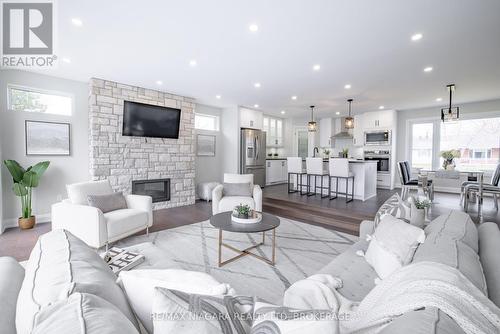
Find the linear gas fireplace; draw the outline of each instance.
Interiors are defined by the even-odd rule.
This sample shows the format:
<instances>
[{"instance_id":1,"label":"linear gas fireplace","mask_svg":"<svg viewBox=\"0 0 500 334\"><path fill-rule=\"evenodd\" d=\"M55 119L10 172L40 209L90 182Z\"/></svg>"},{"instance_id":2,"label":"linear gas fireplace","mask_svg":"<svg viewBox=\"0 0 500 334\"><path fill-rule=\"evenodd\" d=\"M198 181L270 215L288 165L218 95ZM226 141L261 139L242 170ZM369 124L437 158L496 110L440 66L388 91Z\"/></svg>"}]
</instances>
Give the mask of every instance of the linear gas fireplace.
<instances>
[{"instance_id":1,"label":"linear gas fireplace","mask_svg":"<svg viewBox=\"0 0 500 334\"><path fill-rule=\"evenodd\" d=\"M170 201L170 179L139 180L132 181L132 194L143 195L147 195L152 197L153 203L157 202Z\"/></svg>"}]
</instances>

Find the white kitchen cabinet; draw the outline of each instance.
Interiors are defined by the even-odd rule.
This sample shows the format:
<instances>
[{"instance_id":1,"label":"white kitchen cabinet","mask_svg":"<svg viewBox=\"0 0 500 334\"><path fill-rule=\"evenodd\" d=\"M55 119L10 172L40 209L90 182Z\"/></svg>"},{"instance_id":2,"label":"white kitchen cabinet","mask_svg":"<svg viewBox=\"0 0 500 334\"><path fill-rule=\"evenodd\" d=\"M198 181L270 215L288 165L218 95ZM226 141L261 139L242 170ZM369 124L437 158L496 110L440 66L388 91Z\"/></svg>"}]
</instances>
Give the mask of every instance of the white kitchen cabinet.
<instances>
[{"instance_id":1,"label":"white kitchen cabinet","mask_svg":"<svg viewBox=\"0 0 500 334\"><path fill-rule=\"evenodd\" d=\"M263 129L266 133L266 143L268 147L283 147L283 132L284 134L283 125L283 119L265 116L263 119Z\"/></svg>"},{"instance_id":2,"label":"white kitchen cabinet","mask_svg":"<svg viewBox=\"0 0 500 334\"><path fill-rule=\"evenodd\" d=\"M331 147L331 138L334 134L334 119L330 118L321 118L319 122L319 139L320 141L319 146L322 147Z\"/></svg>"},{"instance_id":3,"label":"white kitchen cabinet","mask_svg":"<svg viewBox=\"0 0 500 334\"><path fill-rule=\"evenodd\" d=\"M364 114L354 115L353 141L353 145L356 146L363 146L364 144Z\"/></svg>"},{"instance_id":4,"label":"white kitchen cabinet","mask_svg":"<svg viewBox=\"0 0 500 334\"><path fill-rule=\"evenodd\" d=\"M287 180L287 160L266 160L266 185L276 184L281 183L285 183Z\"/></svg>"},{"instance_id":5,"label":"white kitchen cabinet","mask_svg":"<svg viewBox=\"0 0 500 334\"><path fill-rule=\"evenodd\" d=\"M257 129L262 130L263 128L263 116L262 112L255 110L244 108L240 108L240 127L245 128Z\"/></svg>"},{"instance_id":6,"label":"white kitchen cabinet","mask_svg":"<svg viewBox=\"0 0 500 334\"><path fill-rule=\"evenodd\" d=\"M392 176L391 174L387 174L377 173L377 188L391 189L391 180Z\"/></svg>"},{"instance_id":7,"label":"white kitchen cabinet","mask_svg":"<svg viewBox=\"0 0 500 334\"><path fill-rule=\"evenodd\" d=\"M391 129L396 126L396 112L393 110L383 110L385 111L368 112L363 114L364 119L363 124L364 129Z\"/></svg>"}]
</instances>

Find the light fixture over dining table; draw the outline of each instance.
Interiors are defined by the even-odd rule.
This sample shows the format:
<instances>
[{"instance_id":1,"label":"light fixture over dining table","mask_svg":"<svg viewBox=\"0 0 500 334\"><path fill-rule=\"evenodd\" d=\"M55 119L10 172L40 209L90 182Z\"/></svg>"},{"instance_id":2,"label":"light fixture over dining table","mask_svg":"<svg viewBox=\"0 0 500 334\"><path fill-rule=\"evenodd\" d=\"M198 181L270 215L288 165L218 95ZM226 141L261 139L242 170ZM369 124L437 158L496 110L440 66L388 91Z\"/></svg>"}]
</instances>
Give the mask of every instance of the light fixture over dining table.
<instances>
[{"instance_id":1,"label":"light fixture over dining table","mask_svg":"<svg viewBox=\"0 0 500 334\"><path fill-rule=\"evenodd\" d=\"M441 119L443 122L447 122L458 121L459 117L459 107L452 107L452 97L453 93L455 90L455 84L450 84L446 86L449 94L449 106L446 108L441 108Z\"/></svg>"}]
</instances>

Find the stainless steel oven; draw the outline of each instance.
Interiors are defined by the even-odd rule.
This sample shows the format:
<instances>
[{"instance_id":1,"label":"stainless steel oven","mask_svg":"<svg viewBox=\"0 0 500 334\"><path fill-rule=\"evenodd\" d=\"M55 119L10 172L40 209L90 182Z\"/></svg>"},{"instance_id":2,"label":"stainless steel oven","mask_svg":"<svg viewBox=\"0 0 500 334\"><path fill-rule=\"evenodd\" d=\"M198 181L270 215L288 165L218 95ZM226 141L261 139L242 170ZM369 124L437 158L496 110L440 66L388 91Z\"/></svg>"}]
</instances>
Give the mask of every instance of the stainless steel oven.
<instances>
[{"instance_id":1,"label":"stainless steel oven","mask_svg":"<svg viewBox=\"0 0 500 334\"><path fill-rule=\"evenodd\" d=\"M365 132L364 136L365 138L365 145L379 145L377 146L391 145L391 131L387 130L380 130L378 131L373 131Z\"/></svg>"},{"instance_id":2,"label":"stainless steel oven","mask_svg":"<svg viewBox=\"0 0 500 334\"><path fill-rule=\"evenodd\" d=\"M390 174L391 172L391 160L390 151L386 150L373 150L369 151L365 151L364 154L364 159L368 161L376 161L377 163L377 172L379 173Z\"/></svg>"}]
</instances>

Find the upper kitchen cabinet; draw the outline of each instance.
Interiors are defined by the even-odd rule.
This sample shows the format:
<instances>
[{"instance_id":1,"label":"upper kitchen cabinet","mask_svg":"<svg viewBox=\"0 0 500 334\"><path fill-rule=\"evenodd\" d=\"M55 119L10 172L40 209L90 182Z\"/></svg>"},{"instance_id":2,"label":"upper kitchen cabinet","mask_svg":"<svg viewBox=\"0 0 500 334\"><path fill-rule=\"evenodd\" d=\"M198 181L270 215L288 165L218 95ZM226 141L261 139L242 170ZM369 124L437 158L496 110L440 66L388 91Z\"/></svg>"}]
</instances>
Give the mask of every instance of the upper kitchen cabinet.
<instances>
[{"instance_id":1,"label":"upper kitchen cabinet","mask_svg":"<svg viewBox=\"0 0 500 334\"><path fill-rule=\"evenodd\" d=\"M240 108L240 127L245 128L249 128L254 129L263 130L263 113L259 111L245 108Z\"/></svg>"},{"instance_id":2,"label":"upper kitchen cabinet","mask_svg":"<svg viewBox=\"0 0 500 334\"><path fill-rule=\"evenodd\" d=\"M282 147L283 145L284 129L283 125L284 123L282 119L267 116L263 116L263 125L262 129L266 132L266 143L268 147Z\"/></svg>"},{"instance_id":3,"label":"upper kitchen cabinet","mask_svg":"<svg viewBox=\"0 0 500 334\"><path fill-rule=\"evenodd\" d=\"M354 119L353 138L353 142L354 146L363 146L364 144L364 117L363 113L358 115L354 115Z\"/></svg>"},{"instance_id":4,"label":"upper kitchen cabinet","mask_svg":"<svg viewBox=\"0 0 500 334\"><path fill-rule=\"evenodd\" d=\"M385 111L368 112L363 114L363 129L391 129L397 125L396 122L397 118L396 117L396 110L383 110ZM356 122L355 125L356 128Z\"/></svg>"}]
</instances>

